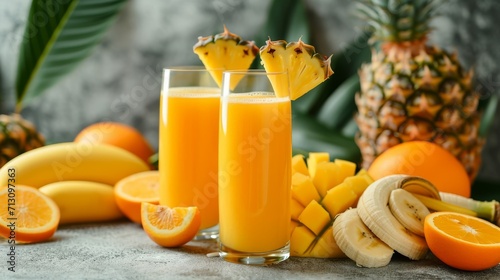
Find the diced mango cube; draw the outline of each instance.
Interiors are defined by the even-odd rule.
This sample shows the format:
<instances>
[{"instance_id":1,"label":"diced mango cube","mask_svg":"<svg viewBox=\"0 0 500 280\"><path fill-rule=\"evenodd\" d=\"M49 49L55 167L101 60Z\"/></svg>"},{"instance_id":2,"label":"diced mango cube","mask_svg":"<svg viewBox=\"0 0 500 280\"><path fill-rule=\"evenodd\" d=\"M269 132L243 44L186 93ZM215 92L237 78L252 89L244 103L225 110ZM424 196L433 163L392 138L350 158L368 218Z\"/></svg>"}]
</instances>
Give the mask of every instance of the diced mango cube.
<instances>
[{"instance_id":1,"label":"diced mango cube","mask_svg":"<svg viewBox=\"0 0 500 280\"><path fill-rule=\"evenodd\" d=\"M313 182L321 197L325 196L327 191L342 182L343 178L341 179L339 175L340 171L340 167L332 162L321 162L317 164L315 174L312 178Z\"/></svg>"},{"instance_id":2,"label":"diced mango cube","mask_svg":"<svg viewBox=\"0 0 500 280\"><path fill-rule=\"evenodd\" d=\"M323 162L329 162L330 158L329 153L323 152L310 152L307 161L308 170L311 177L314 177L316 171L316 167L318 163Z\"/></svg>"},{"instance_id":3,"label":"diced mango cube","mask_svg":"<svg viewBox=\"0 0 500 280\"><path fill-rule=\"evenodd\" d=\"M340 258L345 257L345 255L338 246L334 238L333 233L333 228L330 226L321 236L317 241L311 251L310 254L311 257L322 258Z\"/></svg>"},{"instance_id":4,"label":"diced mango cube","mask_svg":"<svg viewBox=\"0 0 500 280\"><path fill-rule=\"evenodd\" d=\"M313 200L307 206L299 217L298 220L304 225L317 235L330 223L331 219L329 214L317 201Z\"/></svg>"},{"instance_id":5,"label":"diced mango cube","mask_svg":"<svg viewBox=\"0 0 500 280\"><path fill-rule=\"evenodd\" d=\"M367 172L364 174L360 176L366 177L365 178L367 181L369 186L371 184L375 181Z\"/></svg>"},{"instance_id":6,"label":"diced mango cube","mask_svg":"<svg viewBox=\"0 0 500 280\"><path fill-rule=\"evenodd\" d=\"M305 162L304 157L304 156L299 154L292 157L292 174L297 173L301 173L308 176L310 175Z\"/></svg>"},{"instance_id":7,"label":"diced mango cube","mask_svg":"<svg viewBox=\"0 0 500 280\"><path fill-rule=\"evenodd\" d=\"M292 198L291 201L290 210L291 208L291 216L292 220L294 220L298 221L298 218L305 208L303 205L296 200Z\"/></svg>"},{"instance_id":8,"label":"diced mango cube","mask_svg":"<svg viewBox=\"0 0 500 280\"><path fill-rule=\"evenodd\" d=\"M314 241L315 237L314 233L310 231L307 227L303 226L297 226L292 233L290 240L290 254L293 256L304 256L311 245Z\"/></svg>"},{"instance_id":9,"label":"diced mango cube","mask_svg":"<svg viewBox=\"0 0 500 280\"><path fill-rule=\"evenodd\" d=\"M367 174L363 174L365 175L358 175L347 177L344 181L344 183L348 184L357 195L360 196L373 181L369 175Z\"/></svg>"},{"instance_id":10,"label":"diced mango cube","mask_svg":"<svg viewBox=\"0 0 500 280\"><path fill-rule=\"evenodd\" d=\"M344 179L350 176L354 176L355 174L356 168L356 164L352 162L345 160L339 159L335 159L334 162L340 167L340 171L339 174L341 182L345 180Z\"/></svg>"},{"instance_id":11,"label":"diced mango cube","mask_svg":"<svg viewBox=\"0 0 500 280\"><path fill-rule=\"evenodd\" d=\"M367 170L365 169L361 169L355 174L357 175L361 175L368 174Z\"/></svg>"},{"instance_id":12,"label":"diced mango cube","mask_svg":"<svg viewBox=\"0 0 500 280\"><path fill-rule=\"evenodd\" d=\"M354 206L358 199L358 195L354 192L350 186L344 182L329 190L326 195L321 202L324 208L328 211L332 218L350 208Z\"/></svg>"},{"instance_id":13,"label":"diced mango cube","mask_svg":"<svg viewBox=\"0 0 500 280\"><path fill-rule=\"evenodd\" d=\"M298 227L300 224L299 222L292 220L291 219L290 228L290 237L297 226Z\"/></svg>"},{"instance_id":14,"label":"diced mango cube","mask_svg":"<svg viewBox=\"0 0 500 280\"><path fill-rule=\"evenodd\" d=\"M305 175L301 173L295 173L292 177L292 197L295 199L305 207L313 200L319 201L321 199L310 177Z\"/></svg>"}]
</instances>

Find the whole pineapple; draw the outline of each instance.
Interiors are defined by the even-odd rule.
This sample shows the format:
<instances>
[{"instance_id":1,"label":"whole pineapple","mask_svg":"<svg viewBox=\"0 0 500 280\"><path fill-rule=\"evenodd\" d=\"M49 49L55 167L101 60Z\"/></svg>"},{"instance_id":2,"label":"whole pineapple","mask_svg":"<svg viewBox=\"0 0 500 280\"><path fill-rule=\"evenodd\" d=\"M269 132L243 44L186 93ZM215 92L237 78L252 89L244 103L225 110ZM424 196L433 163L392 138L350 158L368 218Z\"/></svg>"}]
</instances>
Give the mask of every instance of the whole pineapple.
<instances>
[{"instance_id":1,"label":"whole pineapple","mask_svg":"<svg viewBox=\"0 0 500 280\"><path fill-rule=\"evenodd\" d=\"M485 140L478 137L479 117L477 111L479 96L472 88L472 71L465 71L459 62L456 53L449 53L436 46L427 45L427 36L431 29L429 23L439 1L425 0L360 0L359 11L373 29L372 41L377 43L373 49L371 63L363 65L359 72L361 88L355 99L358 109L356 119L359 129L356 142L360 148L363 158L363 168L368 168L374 158L389 148L401 142L420 140L430 141L441 145L457 157L464 165L471 179L476 176L481 162L480 153Z\"/></svg>"},{"instance_id":2,"label":"whole pineapple","mask_svg":"<svg viewBox=\"0 0 500 280\"><path fill-rule=\"evenodd\" d=\"M9 115L0 115L0 168L11 159L24 152L43 146L45 141L43 136L37 131L33 124L23 118L18 114L13 114Z\"/></svg>"}]
</instances>

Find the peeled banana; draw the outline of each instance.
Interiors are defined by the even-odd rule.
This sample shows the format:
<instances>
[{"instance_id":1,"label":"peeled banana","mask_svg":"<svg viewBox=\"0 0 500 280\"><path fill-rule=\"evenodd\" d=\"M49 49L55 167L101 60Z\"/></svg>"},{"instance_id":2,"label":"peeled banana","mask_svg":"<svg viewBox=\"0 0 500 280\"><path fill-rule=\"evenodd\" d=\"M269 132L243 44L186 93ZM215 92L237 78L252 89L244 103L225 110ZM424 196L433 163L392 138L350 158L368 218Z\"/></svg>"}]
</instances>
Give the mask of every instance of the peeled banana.
<instances>
[{"instance_id":1,"label":"peeled banana","mask_svg":"<svg viewBox=\"0 0 500 280\"><path fill-rule=\"evenodd\" d=\"M418 199L414 195L403 189L397 189L390 192L389 205L391 212L396 218L405 228L418 235L424 238L424 220L426 216L430 214L430 212L426 206Z\"/></svg>"},{"instance_id":2,"label":"peeled banana","mask_svg":"<svg viewBox=\"0 0 500 280\"><path fill-rule=\"evenodd\" d=\"M337 246L351 259L355 261L358 266L367 267L381 267L387 265L390 261L394 252L394 250L387 245L371 232L369 228L363 223L358 214L356 208L352 208L336 216L333 226L333 233Z\"/></svg>"},{"instance_id":3,"label":"peeled banana","mask_svg":"<svg viewBox=\"0 0 500 280\"><path fill-rule=\"evenodd\" d=\"M392 175L380 179L371 184L364 192L360 198L357 207L359 216L363 222L377 237L396 251L410 259L417 260L424 258L428 251L428 248L425 239L415 234L403 226L393 214L393 212L404 212L409 211L410 206L397 207L397 209L390 209L388 206L391 192L399 188L408 188L421 193L431 195L435 192L426 187L433 188L432 184L426 184L421 182L422 178L406 176L407 175ZM402 218L406 220L417 219L415 215L406 215ZM438 197L440 192L437 192Z\"/></svg>"},{"instance_id":4,"label":"peeled banana","mask_svg":"<svg viewBox=\"0 0 500 280\"><path fill-rule=\"evenodd\" d=\"M60 209L60 224L82 223L95 222L100 222L116 220L124 216L116 204L114 194L114 187L106 184L86 181L61 181L48 184L39 188L40 191L53 199Z\"/></svg>"},{"instance_id":5,"label":"peeled banana","mask_svg":"<svg viewBox=\"0 0 500 280\"><path fill-rule=\"evenodd\" d=\"M15 184L21 184L38 188L53 182L77 180L92 181L106 184L113 185L121 179L129 175L140 172L150 170L145 162L133 154L123 149L109 145L68 142L49 145L28 151L16 157L10 161L0 169L0 187L6 185L14 180Z\"/></svg>"}]
</instances>

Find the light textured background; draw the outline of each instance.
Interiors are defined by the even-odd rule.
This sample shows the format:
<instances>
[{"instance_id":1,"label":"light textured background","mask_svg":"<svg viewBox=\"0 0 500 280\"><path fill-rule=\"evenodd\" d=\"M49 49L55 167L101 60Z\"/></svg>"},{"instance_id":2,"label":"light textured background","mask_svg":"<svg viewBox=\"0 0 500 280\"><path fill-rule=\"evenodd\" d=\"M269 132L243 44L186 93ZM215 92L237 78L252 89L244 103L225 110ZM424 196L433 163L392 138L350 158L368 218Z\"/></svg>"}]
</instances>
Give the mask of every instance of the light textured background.
<instances>
[{"instance_id":1,"label":"light textured background","mask_svg":"<svg viewBox=\"0 0 500 280\"><path fill-rule=\"evenodd\" d=\"M36 101L26 105L22 113L28 119L34 122L42 133L51 141L71 141L82 127L98 121L109 120L131 124L143 132L153 145L157 148L158 126L158 102L161 78L161 68L166 66L199 64L197 56L192 53L192 47L198 36L219 32L223 22L234 32L246 39L252 39L262 28L270 1L218 0L130 0L114 25L88 58ZM500 0L450 0L440 8L442 15L434 20L435 31L430 37L430 41L450 50L457 50L465 67L474 67L477 75L477 87L484 95L499 94L500 84L500 52L497 47L500 42ZM335 53L363 32L355 26L364 26L353 15L353 1L343 0L305 0L312 24L313 38L319 52L326 54ZM0 111L4 113L13 111L14 84L18 51L30 2L29 0L0 0L0 71L2 99L0 105ZM500 180L500 110L498 110L495 122L483 154L484 162L480 176L484 178ZM265 42L256 42L259 46Z\"/></svg>"}]
</instances>

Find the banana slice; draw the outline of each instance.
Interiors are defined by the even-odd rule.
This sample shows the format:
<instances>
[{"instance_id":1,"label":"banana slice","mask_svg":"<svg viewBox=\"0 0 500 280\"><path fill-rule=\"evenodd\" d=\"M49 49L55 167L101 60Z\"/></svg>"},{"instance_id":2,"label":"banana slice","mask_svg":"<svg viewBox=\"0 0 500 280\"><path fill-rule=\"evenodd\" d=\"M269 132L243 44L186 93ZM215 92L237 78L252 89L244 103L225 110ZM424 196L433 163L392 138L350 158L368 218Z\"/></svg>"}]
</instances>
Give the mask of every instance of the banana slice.
<instances>
[{"instance_id":1,"label":"banana slice","mask_svg":"<svg viewBox=\"0 0 500 280\"><path fill-rule=\"evenodd\" d=\"M334 238L339 248L351 259L356 262L356 265L364 267L379 267L386 266L390 261L394 252L391 248L371 232L362 221L358 215L357 210L358 209L352 208L336 216L333 226L333 232Z\"/></svg>"},{"instance_id":2,"label":"banana slice","mask_svg":"<svg viewBox=\"0 0 500 280\"><path fill-rule=\"evenodd\" d=\"M390 194L389 203L389 207L392 213L396 218L405 228L418 235L424 237L424 220L426 216L430 213L427 207L418 199L410 193L404 189L395 189Z\"/></svg>"},{"instance_id":3,"label":"banana slice","mask_svg":"<svg viewBox=\"0 0 500 280\"><path fill-rule=\"evenodd\" d=\"M396 251L410 259L417 260L424 258L428 252L428 248L425 239L413 233L405 228L393 215L388 207L390 194L395 189L401 188L401 185L412 183L412 177L404 175L391 175L380 179L371 184L364 192L360 198L357 206L358 210L358 214L364 223L377 237Z\"/></svg>"}]
</instances>

